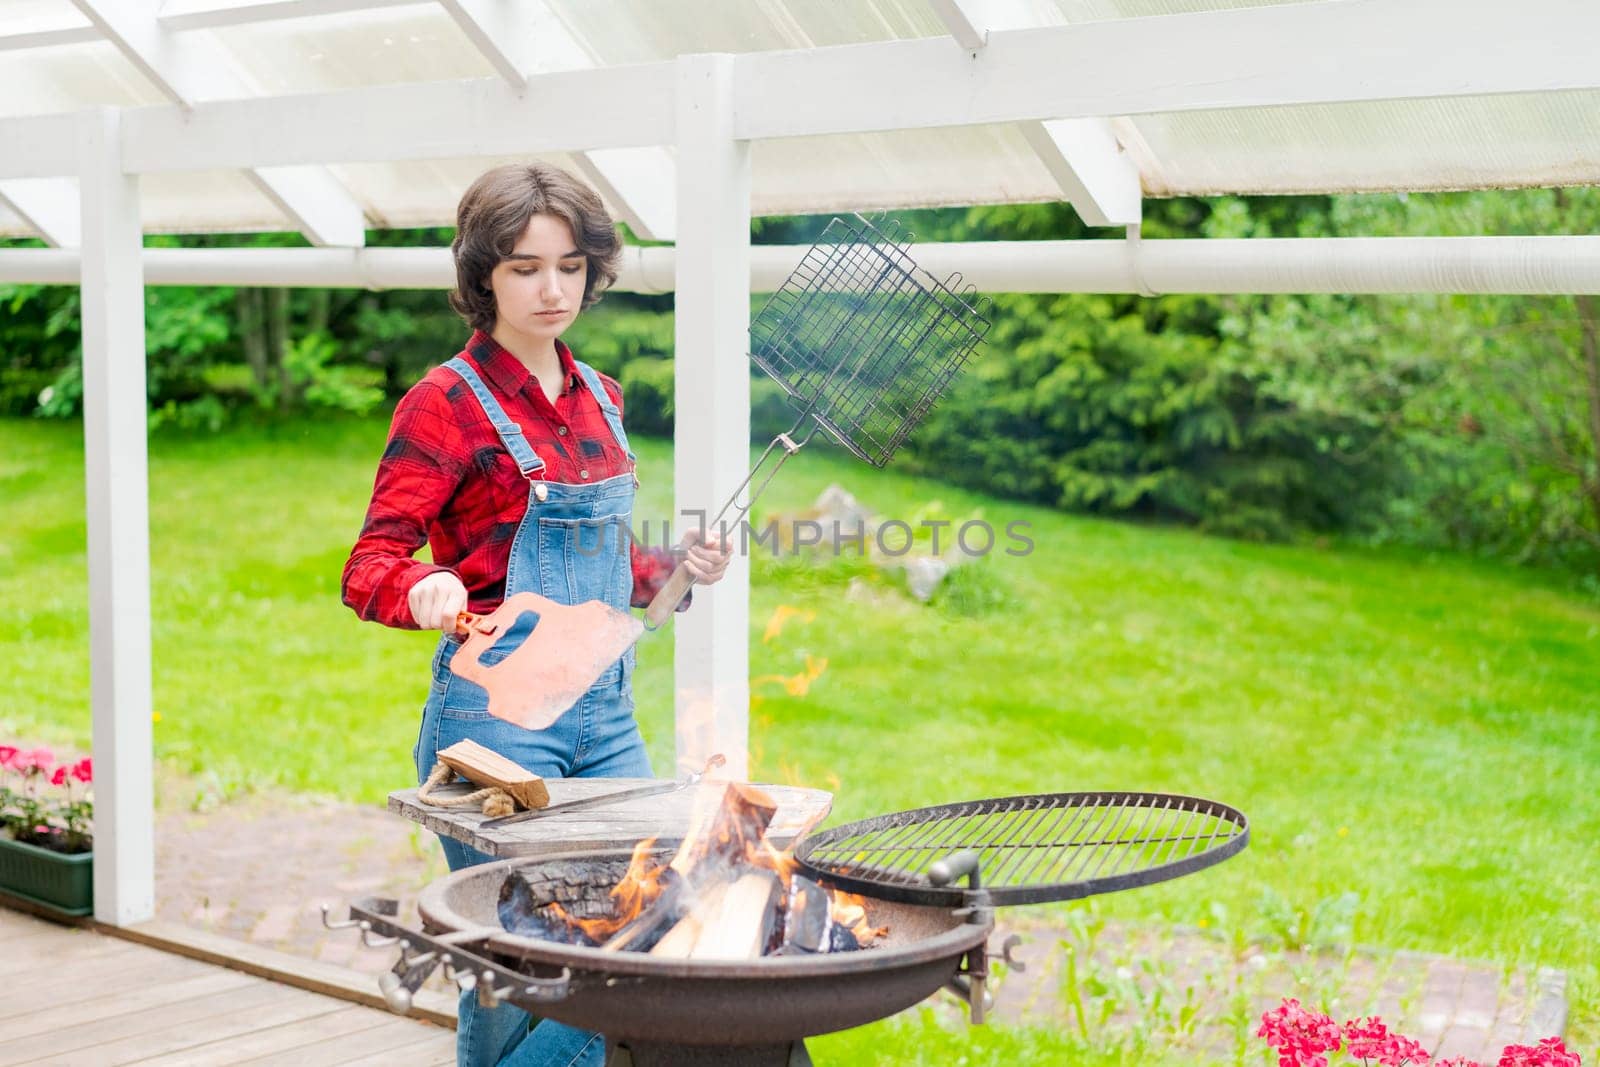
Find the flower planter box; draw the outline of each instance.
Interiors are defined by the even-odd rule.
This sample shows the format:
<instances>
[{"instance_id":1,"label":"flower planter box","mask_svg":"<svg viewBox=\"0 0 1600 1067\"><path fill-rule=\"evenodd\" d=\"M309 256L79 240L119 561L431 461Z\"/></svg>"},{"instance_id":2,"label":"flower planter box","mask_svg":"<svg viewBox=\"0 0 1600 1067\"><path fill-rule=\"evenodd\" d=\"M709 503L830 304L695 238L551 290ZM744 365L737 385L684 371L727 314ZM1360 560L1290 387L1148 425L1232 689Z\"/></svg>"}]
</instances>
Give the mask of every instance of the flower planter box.
<instances>
[{"instance_id":1,"label":"flower planter box","mask_svg":"<svg viewBox=\"0 0 1600 1067\"><path fill-rule=\"evenodd\" d=\"M0 838L0 890L69 916L89 915L93 909L92 853L64 854L22 842Z\"/></svg>"}]
</instances>

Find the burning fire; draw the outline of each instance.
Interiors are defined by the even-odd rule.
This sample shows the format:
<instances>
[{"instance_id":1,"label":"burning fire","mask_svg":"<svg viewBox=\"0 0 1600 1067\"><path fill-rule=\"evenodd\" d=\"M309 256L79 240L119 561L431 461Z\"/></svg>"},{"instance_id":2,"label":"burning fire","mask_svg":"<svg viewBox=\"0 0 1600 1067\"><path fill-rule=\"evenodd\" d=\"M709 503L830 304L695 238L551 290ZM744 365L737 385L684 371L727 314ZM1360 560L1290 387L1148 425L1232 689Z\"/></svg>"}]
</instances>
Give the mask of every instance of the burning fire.
<instances>
[{"instance_id":1,"label":"burning fire","mask_svg":"<svg viewBox=\"0 0 1600 1067\"><path fill-rule=\"evenodd\" d=\"M611 891L610 896L616 902L615 915L586 919L571 916L558 902L547 905L552 917L580 930L592 941L602 944L659 898L663 890L663 879L670 870L651 855L657 838L652 837L641 841L636 845L626 874Z\"/></svg>"},{"instance_id":2,"label":"burning fire","mask_svg":"<svg viewBox=\"0 0 1600 1067\"><path fill-rule=\"evenodd\" d=\"M626 872L610 892L608 913L586 918L555 902L534 903L542 928L557 936L564 929L608 950L644 951L683 958L744 958L775 953L817 953L865 947L886 936L889 928L871 925L864 897L829 889L802 876L792 850L778 850L763 836L777 806L763 792L743 783L727 785L719 804L697 818L675 854L665 863L655 855L656 838L641 841L634 849Z\"/></svg>"},{"instance_id":3,"label":"burning fire","mask_svg":"<svg viewBox=\"0 0 1600 1067\"><path fill-rule=\"evenodd\" d=\"M830 890L832 919L837 925L849 930L859 943L865 946L887 935L888 926L873 927L868 920L864 898L859 895Z\"/></svg>"}]
</instances>

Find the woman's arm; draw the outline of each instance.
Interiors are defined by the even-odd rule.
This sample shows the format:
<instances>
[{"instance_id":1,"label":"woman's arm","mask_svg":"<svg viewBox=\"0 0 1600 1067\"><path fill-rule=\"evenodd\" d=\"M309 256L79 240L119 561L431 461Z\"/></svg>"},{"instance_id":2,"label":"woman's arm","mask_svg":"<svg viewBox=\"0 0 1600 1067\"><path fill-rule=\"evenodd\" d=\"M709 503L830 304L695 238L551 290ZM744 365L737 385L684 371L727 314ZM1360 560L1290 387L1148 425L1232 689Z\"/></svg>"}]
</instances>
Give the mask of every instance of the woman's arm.
<instances>
[{"instance_id":1,"label":"woman's arm","mask_svg":"<svg viewBox=\"0 0 1600 1067\"><path fill-rule=\"evenodd\" d=\"M341 590L343 601L363 619L398 628L419 629L407 599L413 586L427 576L450 568L413 559L414 555L427 541L429 528L455 492L467 468L460 430L443 390L425 379L405 394L396 410L362 529L344 567Z\"/></svg>"},{"instance_id":2,"label":"woman's arm","mask_svg":"<svg viewBox=\"0 0 1600 1067\"><path fill-rule=\"evenodd\" d=\"M677 548L645 548L636 542L632 544L632 565L634 585L631 601L633 607L647 607L681 561L686 563L690 572L699 584L710 585L722 580L731 557L731 545L725 545L716 532L708 531L702 539L700 530L692 528L687 532ZM692 588L678 604L676 611L686 611L693 597Z\"/></svg>"}]
</instances>

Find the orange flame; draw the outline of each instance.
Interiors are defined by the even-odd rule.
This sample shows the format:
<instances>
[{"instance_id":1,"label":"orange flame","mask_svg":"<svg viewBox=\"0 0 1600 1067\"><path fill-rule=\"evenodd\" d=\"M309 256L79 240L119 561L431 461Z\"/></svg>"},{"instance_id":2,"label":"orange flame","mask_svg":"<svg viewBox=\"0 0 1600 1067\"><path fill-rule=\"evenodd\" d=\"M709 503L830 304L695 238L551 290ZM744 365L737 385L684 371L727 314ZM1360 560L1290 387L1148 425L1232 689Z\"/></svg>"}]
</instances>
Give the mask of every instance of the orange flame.
<instances>
[{"instance_id":1,"label":"orange flame","mask_svg":"<svg viewBox=\"0 0 1600 1067\"><path fill-rule=\"evenodd\" d=\"M868 920L864 897L836 890L828 890L831 902L830 914L835 923L850 930L860 944L864 946L888 934L888 926L873 927Z\"/></svg>"},{"instance_id":2,"label":"orange flame","mask_svg":"<svg viewBox=\"0 0 1600 1067\"><path fill-rule=\"evenodd\" d=\"M662 879L667 869L650 854L657 838L651 837L636 844L627 872L609 894L618 905L613 916L584 919L573 917L557 903L549 905L549 911L566 923L577 928L593 941L603 943L652 903L663 891Z\"/></svg>"}]
</instances>

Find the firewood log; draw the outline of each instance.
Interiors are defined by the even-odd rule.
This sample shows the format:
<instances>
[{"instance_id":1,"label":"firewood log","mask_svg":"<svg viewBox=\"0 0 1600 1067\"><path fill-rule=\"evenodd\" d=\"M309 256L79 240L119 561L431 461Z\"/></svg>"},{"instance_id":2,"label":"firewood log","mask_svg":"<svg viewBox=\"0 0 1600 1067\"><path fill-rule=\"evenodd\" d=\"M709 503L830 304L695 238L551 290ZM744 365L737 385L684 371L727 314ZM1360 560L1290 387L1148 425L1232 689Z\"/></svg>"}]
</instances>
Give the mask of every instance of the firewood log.
<instances>
[{"instance_id":1,"label":"firewood log","mask_svg":"<svg viewBox=\"0 0 1600 1067\"><path fill-rule=\"evenodd\" d=\"M768 793L746 783L728 783L718 806L710 817L700 819L689 831L671 862L671 867L693 884L722 880L733 869L746 864L776 813L777 803Z\"/></svg>"},{"instance_id":2,"label":"firewood log","mask_svg":"<svg viewBox=\"0 0 1600 1067\"><path fill-rule=\"evenodd\" d=\"M626 872L626 864L621 862L598 864L586 861L532 864L509 871L501 885L496 913L503 927L511 933L573 944L592 945L593 941L571 922L552 910L551 905L556 904L572 920L601 918L611 914L614 907L609 888Z\"/></svg>"},{"instance_id":3,"label":"firewood log","mask_svg":"<svg viewBox=\"0 0 1600 1067\"><path fill-rule=\"evenodd\" d=\"M702 931L720 910L722 898L732 883L720 883L704 887L686 915L664 935L650 951L652 955L673 958L689 958Z\"/></svg>"},{"instance_id":4,"label":"firewood log","mask_svg":"<svg viewBox=\"0 0 1600 1067\"><path fill-rule=\"evenodd\" d=\"M690 954L694 959L752 959L763 955L779 917L782 897L782 883L775 873L764 869L754 869L739 877L722 893L709 922L701 929Z\"/></svg>"},{"instance_id":5,"label":"firewood log","mask_svg":"<svg viewBox=\"0 0 1600 1067\"><path fill-rule=\"evenodd\" d=\"M506 791L519 806L528 809L538 809L549 805L549 793L542 778L528 771L503 755L469 739L464 739L438 752L438 760L469 781L481 787L498 787Z\"/></svg>"}]
</instances>

